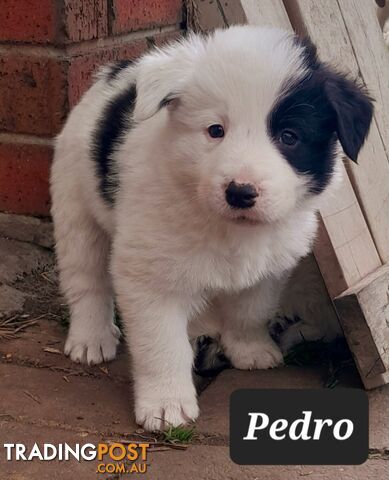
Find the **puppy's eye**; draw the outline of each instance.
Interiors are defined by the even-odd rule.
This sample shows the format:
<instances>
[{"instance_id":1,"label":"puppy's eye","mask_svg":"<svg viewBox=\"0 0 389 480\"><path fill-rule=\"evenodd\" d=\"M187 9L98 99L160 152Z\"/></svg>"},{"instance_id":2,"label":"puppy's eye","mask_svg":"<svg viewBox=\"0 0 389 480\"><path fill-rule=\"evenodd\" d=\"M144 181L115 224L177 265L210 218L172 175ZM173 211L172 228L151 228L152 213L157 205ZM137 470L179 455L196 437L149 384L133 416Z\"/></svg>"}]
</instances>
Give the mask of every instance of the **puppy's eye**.
<instances>
[{"instance_id":1,"label":"puppy's eye","mask_svg":"<svg viewBox=\"0 0 389 480\"><path fill-rule=\"evenodd\" d=\"M296 134L293 132L289 130L285 130L281 133L280 138L280 142L287 146L293 146L298 142L298 138Z\"/></svg>"},{"instance_id":2,"label":"puppy's eye","mask_svg":"<svg viewBox=\"0 0 389 480\"><path fill-rule=\"evenodd\" d=\"M213 138L220 138L224 137L224 129L222 125L218 124L215 124L208 127L208 131L209 135Z\"/></svg>"}]
</instances>

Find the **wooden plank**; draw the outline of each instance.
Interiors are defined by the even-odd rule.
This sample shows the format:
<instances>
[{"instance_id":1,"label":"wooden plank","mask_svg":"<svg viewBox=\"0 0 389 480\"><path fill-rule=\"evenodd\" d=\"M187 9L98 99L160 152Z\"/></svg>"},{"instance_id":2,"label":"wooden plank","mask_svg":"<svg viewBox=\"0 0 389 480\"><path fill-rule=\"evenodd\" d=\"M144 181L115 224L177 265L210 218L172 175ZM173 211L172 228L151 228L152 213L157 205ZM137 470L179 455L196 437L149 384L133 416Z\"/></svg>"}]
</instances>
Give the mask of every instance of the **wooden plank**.
<instances>
[{"instance_id":1,"label":"wooden plank","mask_svg":"<svg viewBox=\"0 0 389 480\"><path fill-rule=\"evenodd\" d=\"M224 1L222 5L219 0L186 0L187 18L188 25L190 29L199 32L204 32L212 30L216 28L224 28L234 24L243 24L248 22L241 4L239 1L232 0Z\"/></svg>"},{"instance_id":2,"label":"wooden plank","mask_svg":"<svg viewBox=\"0 0 389 480\"><path fill-rule=\"evenodd\" d=\"M365 153L369 163L361 163L361 168L351 166L350 176L366 211L366 215L375 241L383 262L389 261L389 165L389 56L377 18L374 2L367 2L363 0L337 0L346 29L350 38L357 63L358 70L375 101L375 121L377 129L373 127ZM372 192L376 193L371 201L367 201L372 197ZM379 148L383 142L384 152Z\"/></svg>"},{"instance_id":3,"label":"wooden plank","mask_svg":"<svg viewBox=\"0 0 389 480\"><path fill-rule=\"evenodd\" d=\"M379 60L368 46L363 49L361 45L365 36L361 21L346 28L337 0L328 0L324 3L307 0L285 0L284 2L293 25L298 32L309 35L317 45L320 57L356 78L360 74L365 82L370 87L371 74L366 73L371 62L376 63L375 75L383 75L386 71ZM373 121L369 137L360 155L359 165L348 163L347 167L352 183L378 252L383 263L389 262L389 214L389 165L384 146L377 123ZM366 9L367 2L358 2L353 0L353 9L358 8L360 16L374 14L374 10ZM385 100L389 93L389 85L384 85L376 79L371 85L372 89L376 91L387 89L387 94L381 93L379 97ZM358 41L359 49L355 54L348 34L353 30L353 37L358 36L363 39ZM381 124L388 112L380 115L381 107L377 111L377 118ZM362 256L371 255L371 259L374 264L374 253L359 251ZM370 24L374 21L378 31L379 27L376 19L369 19ZM365 61L360 60L361 56L367 57ZM349 7L351 11L351 0L348 0ZM382 66L378 74L378 65Z\"/></svg>"},{"instance_id":4,"label":"wooden plank","mask_svg":"<svg viewBox=\"0 0 389 480\"><path fill-rule=\"evenodd\" d=\"M219 8L223 15L226 23L228 26L236 24L244 24L248 22L245 10L242 2L234 0L217 0Z\"/></svg>"},{"instance_id":5,"label":"wooden plank","mask_svg":"<svg viewBox=\"0 0 389 480\"><path fill-rule=\"evenodd\" d=\"M216 0L186 0L187 21L188 29L197 32L205 32L217 28L222 28L227 26L224 18Z\"/></svg>"},{"instance_id":6,"label":"wooden plank","mask_svg":"<svg viewBox=\"0 0 389 480\"><path fill-rule=\"evenodd\" d=\"M317 237L314 244L313 251L322 276L325 281L329 295L332 299L339 295L348 288L348 284L343 272L342 268L337 257L337 253L334 248L322 218L320 216Z\"/></svg>"},{"instance_id":7,"label":"wooden plank","mask_svg":"<svg viewBox=\"0 0 389 480\"><path fill-rule=\"evenodd\" d=\"M335 299L335 305L342 321L342 325L350 347L355 357L362 379L372 379L379 374L389 371L389 264L380 267L376 272L369 275L356 285L346 291Z\"/></svg>"},{"instance_id":8,"label":"wooden plank","mask_svg":"<svg viewBox=\"0 0 389 480\"><path fill-rule=\"evenodd\" d=\"M258 25L268 25L289 30L291 27L286 11L281 1L267 0L240 0L249 24ZM240 3L235 0L235 4Z\"/></svg>"},{"instance_id":9,"label":"wooden plank","mask_svg":"<svg viewBox=\"0 0 389 480\"><path fill-rule=\"evenodd\" d=\"M366 389L373 389L383 385L389 384L389 371L386 372L370 378L365 378L363 382Z\"/></svg>"},{"instance_id":10,"label":"wooden plank","mask_svg":"<svg viewBox=\"0 0 389 480\"><path fill-rule=\"evenodd\" d=\"M256 0L243 0L239 1L233 0L187 0L187 7L190 27L194 30L203 32L236 24L257 24L273 26L286 29L291 29L289 20L281 0L276 1L270 0L262 0L259 2Z\"/></svg>"},{"instance_id":11,"label":"wooden plank","mask_svg":"<svg viewBox=\"0 0 389 480\"><path fill-rule=\"evenodd\" d=\"M358 67L364 81L375 100L375 117L380 136L384 144L387 153L389 150L389 57L387 48L384 41L380 25L377 18L375 2L363 0L338 0L337 2L341 12L343 21L351 41L353 50L357 61Z\"/></svg>"},{"instance_id":12,"label":"wooden plank","mask_svg":"<svg viewBox=\"0 0 389 480\"><path fill-rule=\"evenodd\" d=\"M338 295L345 289L353 285L380 266L381 262L351 184L345 171L343 173L344 179L340 190L327 200L320 210L323 224L330 239L335 259L330 262L334 265L338 263L340 271L327 271L326 263L330 259L320 257L320 244L316 244L315 252L319 266L326 281L330 285L332 295ZM343 282L335 284L336 278L344 278L346 286Z\"/></svg>"}]
</instances>

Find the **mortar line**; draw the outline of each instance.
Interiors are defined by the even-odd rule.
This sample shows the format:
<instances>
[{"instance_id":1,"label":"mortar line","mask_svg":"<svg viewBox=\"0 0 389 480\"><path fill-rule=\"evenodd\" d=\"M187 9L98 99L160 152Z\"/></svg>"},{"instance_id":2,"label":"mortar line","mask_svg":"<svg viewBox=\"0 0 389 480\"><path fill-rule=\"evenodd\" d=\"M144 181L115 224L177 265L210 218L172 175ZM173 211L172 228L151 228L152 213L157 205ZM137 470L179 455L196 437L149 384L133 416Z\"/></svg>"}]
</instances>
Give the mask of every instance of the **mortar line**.
<instances>
[{"instance_id":1,"label":"mortar line","mask_svg":"<svg viewBox=\"0 0 389 480\"><path fill-rule=\"evenodd\" d=\"M166 25L166 26L132 32L119 35L75 42L59 46L30 44L26 43L20 43L0 42L0 55L4 55L15 52L21 55L26 55L31 56L64 59L84 53L91 53L99 49L120 46L138 40L144 39L149 36L159 35L166 33L173 33L177 31L181 31L179 24Z\"/></svg>"}]
</instances>

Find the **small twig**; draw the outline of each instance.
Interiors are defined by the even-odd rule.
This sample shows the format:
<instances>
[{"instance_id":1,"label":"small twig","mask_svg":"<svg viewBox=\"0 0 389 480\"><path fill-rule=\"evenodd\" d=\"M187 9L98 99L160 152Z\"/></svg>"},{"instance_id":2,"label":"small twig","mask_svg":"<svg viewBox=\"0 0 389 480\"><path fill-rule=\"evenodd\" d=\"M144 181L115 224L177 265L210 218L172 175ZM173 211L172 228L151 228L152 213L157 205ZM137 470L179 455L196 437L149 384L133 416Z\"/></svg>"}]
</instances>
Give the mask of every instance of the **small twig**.
<instances>
[{"instance_id":1,"label":"small twig","mask_svg":"<svg viewBox=\"0 0 389 480\"><path fill-rule=\"evenodd\" d=\"M37 397L28 391L27 390L23 390L24 393L29 397L39 404L41 404L41 401L37 398L39 397Z\"/></svg>"},{"instance_id":2,"label":"small twig","mask_svg":"<svg viewBox=\"0 0 389 480\"><path fill-rule=\"evenodd\" d=\"M53 354L62 355L62 351L56 348L48 347L44 347L43 350L45 352Z\"/></svg>"},{"instance_id":3,"label":"small twig","mask_svg":"<svg viewBox=\"0 0 389 480\"><path fill-rule=\"evenodd\" d=\"M182 450L186 450L188 447L188 445L178 444L174 443L155 441L157 442L148 442L150 445L150 451L154 450L154 447L164 447L172 449ZM128 444L132 443L137 444L145 443L145 442L133 440L124 439L120 439L114 441L109 439L107 443L113 444L111 443L117 443Z\"/></svg>"},{"instance_id":4,"label":"small twig","mask_svg":"<svg viewBox=\"0 0 389 480\"><path fill-rule=\"evenodd\" d=\"M149 452L164 451L168 451L172 448L169 446L170 447L166 447L160 446L162 447L150 448Z\"/></svg>"},{"instance_id":5,"label":"small twig","mask_svg":"<svg viewBox=\"0 0 389 480\"><path fill-rule=\"evenodd\" d=\"M37 321L31 321L29 322L24 324L19 326L19 327L14 330L14 332L15 334L24 329L38 323Z\"/></svg>"},{"instance_id":6,"label":"small twig","mask_svg":"<svg viewBox=\"0 0 389 480\"><path fill-rule=\"evenodd\" d=\"M4 326L12 322L17 318L18 318L18 315L14 315L14 316L9 318L9 319L2 321L0 325L3 326Z\"/></svg>"},{"instance_id":7,"label":"small twig","mask_svg":"<svg viewBox=\"0 0 389 480\"><path fill-rule=\"evenodd\" d=\"M40 275L47 281L51 284L54 285L55 285L55 282L53 281L49 278L47 276L45 272L42 272Z\"/></svg>"}]
</instances>

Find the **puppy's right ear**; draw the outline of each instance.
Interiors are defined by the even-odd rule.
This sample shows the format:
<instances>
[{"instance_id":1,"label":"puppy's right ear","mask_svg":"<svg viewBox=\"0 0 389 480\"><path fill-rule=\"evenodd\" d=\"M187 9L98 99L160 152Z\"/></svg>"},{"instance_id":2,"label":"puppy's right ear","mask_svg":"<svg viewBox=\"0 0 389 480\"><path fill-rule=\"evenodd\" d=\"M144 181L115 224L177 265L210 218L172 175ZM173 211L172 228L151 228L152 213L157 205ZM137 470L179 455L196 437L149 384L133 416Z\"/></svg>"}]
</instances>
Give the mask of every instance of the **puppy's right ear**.
<instances>
[{"instance_id":1,"label":"puppy's right ear","mask_svg":"<svg viewBox=\"0 0 389 480\"><path fill-rule=\"evenodd\" d=\"M158 112L162 108L167 106L173 108L176 103L181 90L194 70L195 57L199 51L198 47L202 42L196 35L190 38L173 44L162 49L157 49L141 58L136 67L137 71L136 76L137 99L134 111L134 121L142 121L149 118Z\"/></svg>"},{"instance_id":2,"label":"puppy's right ear","mask_svg":"<svg viewBox=\"0 0 389 480\"><path fill-rule=\"evenodd\" d=\"M372 120L373 114L373 105L372 100L362 87L351 81L342 74L334 73L328 77L325 87L325 91L336 116L336 127L338 138L344 152L352 161L357 162L359 152L368 134Z\"/></svg>"}]
</instances>

